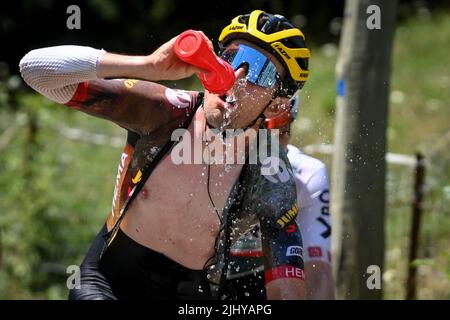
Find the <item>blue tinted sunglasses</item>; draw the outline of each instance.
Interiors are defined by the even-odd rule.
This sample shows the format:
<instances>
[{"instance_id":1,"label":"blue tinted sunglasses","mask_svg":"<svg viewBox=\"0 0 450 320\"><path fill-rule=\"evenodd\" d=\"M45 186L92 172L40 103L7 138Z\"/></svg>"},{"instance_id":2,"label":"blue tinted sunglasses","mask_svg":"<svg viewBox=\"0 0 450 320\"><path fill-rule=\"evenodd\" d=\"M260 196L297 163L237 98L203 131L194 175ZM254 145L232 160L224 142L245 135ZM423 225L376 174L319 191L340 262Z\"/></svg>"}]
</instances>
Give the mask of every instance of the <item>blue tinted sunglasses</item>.
<instances>
[{"instance_id":1,"label":"blue tinted sunglasses","mask_svg":"<svg viewBox=\"0 0 450 320\"><path fill-rule=\"evenodd\" d=\"M274 86L280 78L279 74L274 63L270 61L270 59L256 49L243 44L232 44L223 51L221 58L229 63L235 71L244 64L247 68L247 74L246 79L251 83L265 88L269 88Z\"/></svg>"}]
</instances>

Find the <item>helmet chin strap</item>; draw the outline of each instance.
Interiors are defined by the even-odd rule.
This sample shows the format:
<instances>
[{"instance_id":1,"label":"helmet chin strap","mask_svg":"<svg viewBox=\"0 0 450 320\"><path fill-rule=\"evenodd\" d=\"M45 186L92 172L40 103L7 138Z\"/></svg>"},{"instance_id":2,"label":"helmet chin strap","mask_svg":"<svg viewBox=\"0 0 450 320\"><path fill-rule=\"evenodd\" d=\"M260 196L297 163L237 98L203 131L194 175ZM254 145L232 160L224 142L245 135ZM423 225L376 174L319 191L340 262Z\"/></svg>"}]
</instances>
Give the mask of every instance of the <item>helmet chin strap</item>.
<instances>
[{"instance_id":1,"label":"helmet chin strap","mask_svg":"<svg viewBox=\"0 0 450 320\"><path fill-rule=\"evenodd\" d=\"M255 120L250 123L244 130L246 130L251 127L252 127L256 124L259 119L261 119L263 123L266 118L266 116L264 114L265 111L268 106L272 102L269 102L269 104L265 106L261 113L257 116Z\"/></svg>"},{"instance_id":2,"label":"helmet chin strap","mask_svg":"<svg viewBox=\"0 0 450 320\"><path fill-rule=\"evenodd\" d=\"M262 122L263 124L266 119L266 115L265 117L264 113L266 110L272 103L276 98L280 96L280 93L282 89L281 86L283 85L280 83L272 96L271 100L268 103L263 109L261 112L251 124L244 129L244 131L251 127L253 127L259 119L262 119Z\"/></svg>"},{"instance_id":3,"label":"helmet chin strap","mask_svg":"<svg viewBox=\"0 0 450 320\"><path fill-rule=\"evenodd\" d=\"M247 127L243 129L244 131L252 127L256 124L259 119L263 120L262 121L261 123L264 123L265 118L266 120L266 115L265 117L264 113L266 110L271 104L274 100L273 96L270 101L268 103L263 109L259 115L255 118L255 120L250 123Z\"/></svg>"}]
</instances>

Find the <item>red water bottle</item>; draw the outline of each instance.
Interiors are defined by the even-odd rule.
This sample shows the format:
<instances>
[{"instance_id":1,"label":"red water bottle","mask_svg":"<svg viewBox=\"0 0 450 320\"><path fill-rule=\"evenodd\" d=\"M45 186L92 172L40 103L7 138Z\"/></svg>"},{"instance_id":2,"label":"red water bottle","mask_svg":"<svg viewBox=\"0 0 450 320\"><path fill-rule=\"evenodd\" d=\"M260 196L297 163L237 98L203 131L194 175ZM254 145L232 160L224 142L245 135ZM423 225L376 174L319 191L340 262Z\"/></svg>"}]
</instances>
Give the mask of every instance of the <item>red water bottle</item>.
<instances>
[{"instance_id":1,"label":"red water bottle","mask_svg":"<svg viewBox=\"0 0 450 320\"><path fill-rule=\"evenodd\" d=\"M214 53L209 46L205 37L200 32L192 30L187 30L178 36L174 46L175 52L180 59L188 63L209 71L206 73L202 73L198 75L205 88L209 91L220 95L226 93L233 85L235 81L235 76L233 68L225 61L216 57Z\"/></svg>"}]
</instances>

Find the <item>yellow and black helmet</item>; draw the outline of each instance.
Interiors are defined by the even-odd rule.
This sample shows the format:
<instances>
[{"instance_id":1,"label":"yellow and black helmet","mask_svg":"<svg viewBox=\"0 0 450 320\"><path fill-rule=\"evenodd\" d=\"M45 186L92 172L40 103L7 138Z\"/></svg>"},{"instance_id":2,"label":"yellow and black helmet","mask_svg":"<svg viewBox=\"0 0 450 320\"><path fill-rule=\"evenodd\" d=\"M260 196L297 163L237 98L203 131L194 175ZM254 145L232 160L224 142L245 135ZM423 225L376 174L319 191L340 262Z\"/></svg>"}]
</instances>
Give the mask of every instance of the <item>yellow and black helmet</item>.
<instances>
[{"instance_id":1,"label":"yellow and black helmet","mask_svg":"<svg viewBox=\"0 0 450 320\"><path fill-rule=\"evenodd\" d=\"M308 65L310 55L310 51L305 44L305 38L300 29L294 27L284 16L269 14L259 10L254 10L249 14L241 15L233 18L230 24L223 29L219 37L219 48L224 49L233 39L244 39L251 42L265 50L275 55L288 72L282 82L282 89L286 95L293 95L297 90L302 88L309 76Z\"/></svg>"}]
</instances>

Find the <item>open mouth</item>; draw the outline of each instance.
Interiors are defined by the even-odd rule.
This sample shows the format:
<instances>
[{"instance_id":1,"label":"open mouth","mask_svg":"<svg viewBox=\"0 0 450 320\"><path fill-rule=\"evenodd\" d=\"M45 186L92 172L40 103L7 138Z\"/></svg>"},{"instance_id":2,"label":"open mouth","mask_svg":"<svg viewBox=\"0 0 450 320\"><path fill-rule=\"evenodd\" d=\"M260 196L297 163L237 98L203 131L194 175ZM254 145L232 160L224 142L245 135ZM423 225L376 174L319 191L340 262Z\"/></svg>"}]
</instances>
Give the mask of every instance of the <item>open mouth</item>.
<instances>
[{"instance_id":1,"label":"open mouth","mask_svg":"<svg viewBox=\"0 0 450 320\"><path fill-rule=\"evenodd\" d=\"M231 109L235 107L237 99L236 99L234 95L223 95L219 97L221 98L220 99L225 102L226 106L227 109Z\"/></svg>"}]
</instances>

